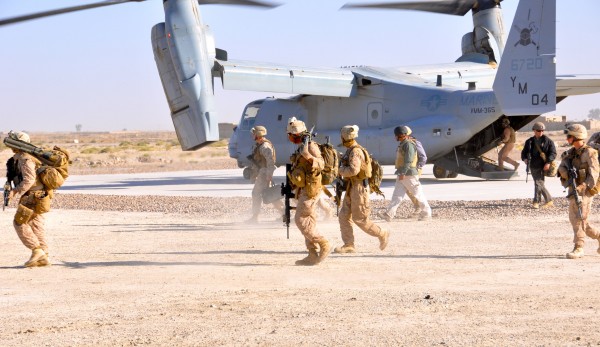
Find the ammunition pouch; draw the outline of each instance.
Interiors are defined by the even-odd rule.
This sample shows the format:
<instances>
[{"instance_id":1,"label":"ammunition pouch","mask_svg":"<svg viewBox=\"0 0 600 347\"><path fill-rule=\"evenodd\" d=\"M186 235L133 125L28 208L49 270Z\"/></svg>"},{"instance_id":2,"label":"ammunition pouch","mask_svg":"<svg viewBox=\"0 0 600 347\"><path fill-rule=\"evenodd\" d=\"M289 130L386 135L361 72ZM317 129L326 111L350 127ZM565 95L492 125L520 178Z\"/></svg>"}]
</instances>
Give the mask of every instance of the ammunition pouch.
<instances>
[{"instance_id":1,"label":"ammunition pouch","mask_svg":"<svg viewBox=\"0 0 600 347\"><path fill-rule=\"evenodd\" d=\"M319 173L315 174L310 174L305 176L306 184L304 188L308 198L312 198L316 197L321 193L322 189L321 179L321 175L322 174Z\"/></svg>"},{"instance_id":2,"label":"ammunition pouch","mask_svg":"<svg viewBox=\"0 0 600 347\"><path fill-rule=\"evenodd\" d=\"M33 210L27 207L22 204L19 204L17 211L14 217L14 220L15 224L20 225L27 223L31 218L33 216L34 212Z\"/></svg>"},{"instance_id":3,"label":"ammunition pouch","mask_svg":"<svg viewBox=\"0 0 600 347\"><path fill-rule=\"evenodd\" d=\"M37 214L42 214L50 211L51 203L51 196L45 191L41 190L39 191L29 192L22 196L19 204L32 210Z\"/></svg>"},{"instance_id":4,"label":"ammunition pouch","mask_svg":"<svg viewBox=\"0 0 600 347\"><path fill-rule=\"evenodd\" d=\"M297 167L292 170L292 171L287 173L288 178L289 177L290 181L294 187L303 188L306 186L306 180L307 176L303 169Z\"/></svg>"}]
</instances>

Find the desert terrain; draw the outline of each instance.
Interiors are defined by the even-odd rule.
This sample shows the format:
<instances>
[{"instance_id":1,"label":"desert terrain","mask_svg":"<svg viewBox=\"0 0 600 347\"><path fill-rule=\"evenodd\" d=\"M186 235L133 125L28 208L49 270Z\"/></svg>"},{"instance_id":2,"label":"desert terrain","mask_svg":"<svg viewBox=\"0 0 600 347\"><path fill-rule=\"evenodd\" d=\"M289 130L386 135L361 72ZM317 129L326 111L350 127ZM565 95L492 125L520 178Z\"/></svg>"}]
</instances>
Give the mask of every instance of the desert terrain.
<instances>
[{"instance_id":1,"label":"desert terrain","mask_svg":"<svg viewBox=\"0 0 600 347\"><path fill-rule=\"evenodd\" d=\"M14 201L0 217L0 307L0 346L208 346L219 345L246 346L503 346L507 345L546 346L600 346L600 259L597 240L586 239L585 259L567 260L563 255L572 249L572 231L567 219L566 200L557 196L555 209L531 210L529 200L515 199L475 201L430 201L435 218L422 223L411 218L410 206L404 205L391 223L376 221L391 231L390 245L383 251L378 250L378 241L355 229L357 254L331 255L317 267L296 267L293 262L305 256L304 242L295 225L290 226L290 240L274 209L266 207L259 224L248 225L250 197L113 196L68 194L58 191L51 211L46 217L52 267L26 269L22 265L30 255L13 231ZM69 150L73 161L71 175L237 168L235 162L227 157L226 142L194 152L181 152L172 132L144 133L122 133L31 134L34 144L56 144ZM318 228L333 246L342 244L336 219L319 218ZM565 149L563 136L554 134L560 152ZM11 156L9 150L0 146L0 161ZM373 216L386 202L373 200ZM521 145L530 133L519 133L518 141ZM600 217L593 215L590 222L600 225ZM520 157L516 149L512 157Z\"/></svg>"}]
</instances>

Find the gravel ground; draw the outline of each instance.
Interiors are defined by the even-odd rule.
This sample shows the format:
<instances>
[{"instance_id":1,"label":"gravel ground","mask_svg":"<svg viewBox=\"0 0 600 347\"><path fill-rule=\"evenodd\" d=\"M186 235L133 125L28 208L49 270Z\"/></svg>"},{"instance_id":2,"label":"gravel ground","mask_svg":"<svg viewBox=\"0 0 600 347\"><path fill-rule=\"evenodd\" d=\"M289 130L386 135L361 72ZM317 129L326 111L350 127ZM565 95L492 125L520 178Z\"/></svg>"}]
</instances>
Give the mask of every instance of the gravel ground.
<instances>
[{"instance_id":1,"label":"gravel ground","mask_svg":"<svg viewBox=\"0 0 600 347\"><path fill-rule=\"evenodd\" d=\"M250 213L251 198L236 197L231 198L145 196L113 196L70 194L56 194L52 207L58 209L139 212L186 213L202 218L207 218L231 216L231 211L239 211L243 213ZM531 208L531 199L513 199L489 201L429 201L432 208L434 218L449 220L468 220L485 218L508 217L566 216L567 198L554 198L554 208L536 210ZM412 206L406 201L398 208L397 219L412 218ZM376 219L376 214L387 206L390 200L372 200L372 217ZM261 214L263 218L276 216L276 210L268 206L263 208ZM596 199L594 206L599 205ZM239 219L246 215L238 215ZM246 207L240 211L240 206Z\"/></svg>"}]
</instances>

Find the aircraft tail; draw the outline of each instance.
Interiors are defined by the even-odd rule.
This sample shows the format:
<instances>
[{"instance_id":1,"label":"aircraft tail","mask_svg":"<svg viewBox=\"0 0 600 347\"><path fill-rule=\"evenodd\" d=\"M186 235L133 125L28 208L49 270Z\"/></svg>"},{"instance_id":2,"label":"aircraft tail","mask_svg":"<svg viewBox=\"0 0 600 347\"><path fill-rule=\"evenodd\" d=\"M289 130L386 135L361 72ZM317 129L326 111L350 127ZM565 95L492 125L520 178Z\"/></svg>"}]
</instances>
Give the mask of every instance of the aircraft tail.
<instances>
[{"instance_id":1,"label":"aircraft tail","mask_svg":"<svg viewBox=\"0 0 600 347\"><path fill-rule=\"evenodd\" d=\"M556 107L556 65L555 61L556 47L556 0L521 0L518 6L493 86L496 97L501 106L503 113L507 115L534 115L554 111Z\"/></svg>"}]
</instances>

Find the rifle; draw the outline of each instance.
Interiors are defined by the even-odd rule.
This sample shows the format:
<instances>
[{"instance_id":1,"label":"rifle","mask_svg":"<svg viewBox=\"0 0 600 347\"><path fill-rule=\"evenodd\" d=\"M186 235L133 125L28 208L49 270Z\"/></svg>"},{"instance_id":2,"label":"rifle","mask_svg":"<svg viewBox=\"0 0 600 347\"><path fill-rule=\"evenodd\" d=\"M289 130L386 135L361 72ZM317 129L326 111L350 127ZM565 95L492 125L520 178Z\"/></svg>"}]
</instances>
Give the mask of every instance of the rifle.
<instances>
[{"instance_id":1,"label":"rifle","mask_svg":"<svg viewBox=\"0 0 600 347\"><path fill-rule=\"evenodd\" d=\"M293 191L289 176L290 171L291 173L292 164L286 164L286 179L285 183L281 183L281 195L284 196L285 204L284 224L287 229L287 239L289 239L289 227L291 219L291 210L296 208L290 205L290 199L296 198Z\"/></svg>"},{"instance_id":2,"label":"rifle","mask_svg":"<svg viewBox=\"0 0 600 347\"><path fill-rule=\"evenodd\" d=\"M336 211L336 215L339 216L339 211L341 203L342 193L346 190L347 186L347 182L345 181L340 177L337 177L335 181L335 195Z\"/></svg>"},{"instance_id":3,"label":"rifle","mask_svg":"<svg viewBox=\"0 0 600 347\"><path fill-rule=\"evenodd\" d=\"M9 194L12 189L13 185L15 186L19 184L21 180L19 177L15 159L11 156L6 163L6 169L7 167L6 176L6 182L3 187L4 191L4 195L3 210L4 211L6 207L9 203Z\"/></svg>"},{"instance_id":4,"label":"rifle","mask_svg":"<svg viewBox=\"0 0 600 347\"><path fill-rule=\"evenodd\" d=\"M528 181L528 177L530 173L530 170L531 156L532 158L531 153L530 151L527 155L526 175L526 184Z\"/></svg>"},{"instance_id":5,"label":"rifle","mask_svg":"<svg viewBox=\"0 0 600 347\"><path fill-rule=\"evenodd\" d=\"M577 205L578 209L578 215L579 219L583 221L582 206L582 200L581 196L577 193L577 185L576 181L578 177L577 170L573 166L572 162L572 158L567 160L568 180L567 187L571 188L571 192L567 195L567 199L572 196L573 196Z\"/></svg>"}]
</instances>

